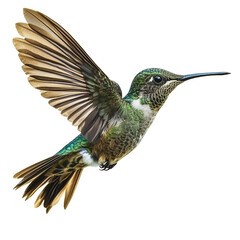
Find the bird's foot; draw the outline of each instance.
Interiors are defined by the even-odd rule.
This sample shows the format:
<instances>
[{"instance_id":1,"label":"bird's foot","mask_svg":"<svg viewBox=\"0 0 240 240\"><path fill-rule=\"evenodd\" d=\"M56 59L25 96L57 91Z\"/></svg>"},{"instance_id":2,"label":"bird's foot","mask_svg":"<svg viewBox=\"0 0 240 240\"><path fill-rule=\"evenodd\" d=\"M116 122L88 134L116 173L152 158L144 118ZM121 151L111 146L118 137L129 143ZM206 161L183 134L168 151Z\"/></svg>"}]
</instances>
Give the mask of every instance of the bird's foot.
<instances>
[{"instance_id":1,"label":"bird's foot","mask_svg":"<svg viewBox=\"0 0 240 240\"><path fill-rule=\"evenodd\" d=\"M107 160L103 163L99 165L101 166L99 166L101 171L107 171L113 168L117 163L113 164L110 164L110 162L111 161Z\"/></svg>"}]
</instances>

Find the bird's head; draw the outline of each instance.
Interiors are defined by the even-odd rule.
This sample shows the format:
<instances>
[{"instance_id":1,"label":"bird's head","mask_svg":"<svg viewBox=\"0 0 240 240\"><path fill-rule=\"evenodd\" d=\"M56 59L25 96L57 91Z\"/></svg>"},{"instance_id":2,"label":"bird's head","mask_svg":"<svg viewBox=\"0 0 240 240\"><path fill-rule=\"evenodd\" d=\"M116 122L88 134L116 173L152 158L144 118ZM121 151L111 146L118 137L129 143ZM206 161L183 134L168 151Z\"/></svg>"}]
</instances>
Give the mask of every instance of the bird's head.
<instances>
[{"instance_id":1,"label":"bird's head","mask_svg":"<svg viewBox=\"0 0 240 240\"><path fill-rule=\"evenodd\" d=\"M180 84L187 80L199 77L215 75L221 75L230 74L227 72L218 72L202 73L182 75L175 74L160 68L150 68L145 70L144 70L137 74L134 79L128 93L124 99L127 101L131 102L135 100L139 100L139 103L143 105L147 103L152 110L159 110L166 100L169 94Z\"/></svg>"}]
</instances>

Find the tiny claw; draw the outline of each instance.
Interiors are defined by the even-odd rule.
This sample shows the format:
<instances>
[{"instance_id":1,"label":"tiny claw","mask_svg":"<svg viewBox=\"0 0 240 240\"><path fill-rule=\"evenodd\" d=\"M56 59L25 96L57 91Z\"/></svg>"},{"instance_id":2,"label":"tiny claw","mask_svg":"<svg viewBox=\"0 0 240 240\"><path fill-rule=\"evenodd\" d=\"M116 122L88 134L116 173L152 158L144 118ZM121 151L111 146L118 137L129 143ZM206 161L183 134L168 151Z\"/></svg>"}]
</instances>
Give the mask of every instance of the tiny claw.
<instances>
[{"instance_id":1,"label":"tiny claw","mask_svg":"<svg viewBox=\"0 0 240 240\"><path fill-rule=\"evenodd\" d=\"M114 168L112 167L116 166L117 163L109 165L108 169L109 168L108 170Z\"/></svg>"},{"instance_id":2,"label":"tiny claw","mask_svg":"<svg viewBox=\"0 0 240 240\"><path fill-rule=\"evenodd\" d=\"M108 170L109 162L109 160L107 160L103 163L99 165L101 166L99 166L101 171L106 170L104 171Z\"/></svg>"}]
</instances>

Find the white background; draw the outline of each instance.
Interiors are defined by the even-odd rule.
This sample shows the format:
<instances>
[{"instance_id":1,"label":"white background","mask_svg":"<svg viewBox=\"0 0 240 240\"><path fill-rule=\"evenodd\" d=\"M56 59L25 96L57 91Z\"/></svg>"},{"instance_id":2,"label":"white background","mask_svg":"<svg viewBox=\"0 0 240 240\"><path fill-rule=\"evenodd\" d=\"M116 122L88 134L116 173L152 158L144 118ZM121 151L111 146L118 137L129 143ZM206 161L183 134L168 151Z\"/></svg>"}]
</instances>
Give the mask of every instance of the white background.
<instances>
[{"instance_id":1,"label":"white background","mask_svg":"<svg viewBox=\"0 0 240 240\"><path fill-rule=\"evenodd\" d=\"M74 1L70 0L62 1L34 1L8 1L1 4L1 128L1 197L0 201L1 239L85 239L111 240L126 239L185 239L219 239L240 239L240 164L239 144L240 132L239 126L240 82L240 47L239 26L240 22L238 1L205 0L197 1L188 0L140 1ZM18 35L14 27L15 22L25 21L22 12L23 7L35 9L48 15L68 30L109 77L119 83L125 96L134 76L143 69L151 67L160 67L179 74L214 71L230 71L231 75L215 77L198 78L187 82L178 87L170 96L137 149L121 160L113 170L104 173L95 168L89 168L84 171L74 196L67 210L63 209L63 199L47 214L42 206L35 210L34 203L37 194L26 202L21 197L25 188L15 191L11 189L19 182L12 178L13 174L25 167L52 155L76 136L78 132L58 111L48 106L46 99L41 98L39 92L31 87L21 68L21 64L12 43L12 38Z\"/></svg>"}]
</instances>

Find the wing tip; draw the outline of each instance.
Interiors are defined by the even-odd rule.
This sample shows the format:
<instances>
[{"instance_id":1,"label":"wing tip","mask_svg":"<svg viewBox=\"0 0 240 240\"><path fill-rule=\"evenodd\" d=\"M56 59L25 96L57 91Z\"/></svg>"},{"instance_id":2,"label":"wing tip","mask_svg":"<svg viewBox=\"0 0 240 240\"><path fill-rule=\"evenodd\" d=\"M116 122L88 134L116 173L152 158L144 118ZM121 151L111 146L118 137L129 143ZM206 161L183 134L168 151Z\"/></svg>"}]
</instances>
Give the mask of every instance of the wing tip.
<instances>
[{"instance_id":1,"label":"wing tip","mask_svg":"<svg viewBox=\"0 0 240 240\"><path fill-rule=\"evenodd\" d=\"M13 38L13 43L15 47L19 52L21 48L23 43L25 43L24 40L24 39L18 37L14 37L16 38Z\"/></svg>"},{"instance_id":2,"label":"wing tip","mask_svg":"<svg viewBox=\"0 0 240 240\"><path fill-rule=\"evenodd\" d=\"M15 22L15 27L17 30L18 32L21 27L23 23L19 22L17 22L16 24Z\"/></svg>"},{"instance_id":3,"label":"wing tip","mask_svg":"<svg viewBox=\"0 0 240 240\"><path fill-rule=\"evenodd\" d=\"M15 27L20 36L23 36L24 38L23 29L26 29L28 26L28 24L21 22L19 22L15 24Z\"/></svg>"},{"instance_id":4,"label":"wing tip","mask_svg":"<svg viewBox=\"0 0 240 240\"><path fill-rule=\"evenodd\" d=\"M37 17L40 13L37 11L27 8L23 8L23 11L24 17L28 23L30 23L32 19L36 19Z\"/></svg>"},{"instance_id":5,"label":"wing tip","mask_svg":"<svg viewBox=\"0 0 240 240\"><path fill-rule=\"evenodd\" d=\"M37 12L35 10L28 8L23 8L23 13L24 15L28 13L32 13Z\"/></svg>"}]
</instances>

